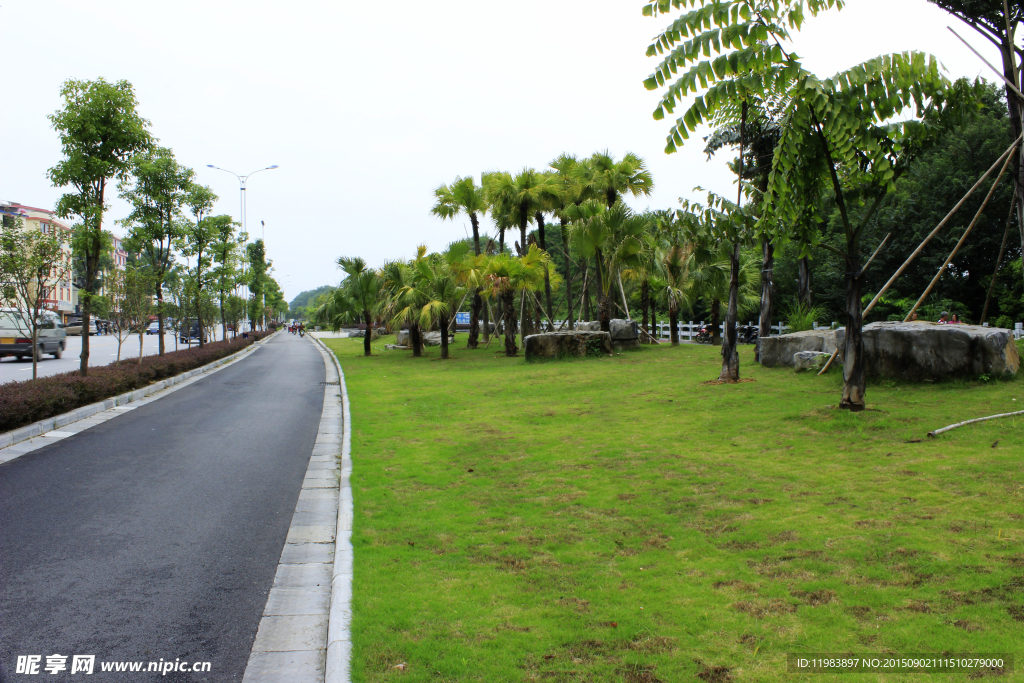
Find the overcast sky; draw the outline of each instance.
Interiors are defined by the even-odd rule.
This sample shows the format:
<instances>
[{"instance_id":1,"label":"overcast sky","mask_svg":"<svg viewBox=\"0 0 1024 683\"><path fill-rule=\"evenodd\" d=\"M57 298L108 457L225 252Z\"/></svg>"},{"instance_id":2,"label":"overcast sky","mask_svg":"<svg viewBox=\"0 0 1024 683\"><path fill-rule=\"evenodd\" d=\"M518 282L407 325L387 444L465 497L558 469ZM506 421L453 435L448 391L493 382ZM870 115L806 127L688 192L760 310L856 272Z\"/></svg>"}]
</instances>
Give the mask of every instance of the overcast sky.
<instances>
[{"instance_id":1,"label":"overcast sky","mask_svg":"<svg viewBox=\"0 0 1024 683\"><path fill-rule=\"evenodd\" d=\"M706 161L699 135L674 156L662 153L668 126L651 118L658 96L642 86L657 60L645 57L646 46L668 20L641 16L642 2L623 0L520 0L514 3L471 0L367 2L295 0L291 2L188 0L160 4L135 0L0 0L2 101L0 108L0 199L49 208L62 193L47 181L45 171L60 159L59 141L46 117L62 105L58 90L65 79L127 79L135 85L142 115L152 121L152 132L221 197L216 211L239 216L239 188L235 177L206 167L212 163L242 174L277 163L281 168L260 173L248 181L248 230L256 238L265 220L268 251L288 300L303 290L339 281L335 260L340 255L362 256L375 266L390 258L411 257L420 242L435 250L466 234L468 221L443 222L430 216L434 187L459 175L545 166L562 151L584 156L606 148L618 158L628 150L646 158L656 183L653 196L630 202L637 208L671 208L698 185L726 193L732 181L722 158ZM989 75L982 64L945 29L950 24L993 61L997 51L953 18L923 0L848 0L847 8L807 21L794 46L810 69L823 77L882 53L919 49L939 56L951 77ZM107 227L125 233L114 221L128 213L117 199L107 214Z\"/></svg>"}]
</instances>

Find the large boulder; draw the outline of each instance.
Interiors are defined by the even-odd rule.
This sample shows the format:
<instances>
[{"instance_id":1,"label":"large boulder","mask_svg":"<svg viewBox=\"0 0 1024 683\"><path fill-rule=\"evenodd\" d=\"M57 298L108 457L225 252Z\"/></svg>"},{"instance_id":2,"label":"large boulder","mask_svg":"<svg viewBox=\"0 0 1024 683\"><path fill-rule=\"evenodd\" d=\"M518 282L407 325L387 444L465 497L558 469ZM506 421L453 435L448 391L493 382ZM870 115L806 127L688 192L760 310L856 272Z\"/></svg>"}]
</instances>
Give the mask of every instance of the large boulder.
<instances>
[{"instance_id":1,"label":"large boulder","mask_svg":"<svg viewBox=\"0 0 1024 683\"><path fill-rule=\"evenodd\" d=\"M765 367L785 366L794 368L794 356L799 352L822 352L830 354L834 352L837 347L836 332L831 330L810 330L783 335L759 338L760 350L759 356L761 364Z\"/></svg>"},{"instance_id":2,"label":"large boulder","mask_svg":"<svg viewBox=\"0 0 1024 683\"><path fill-rule=\"evenodd\" d=\"M1020 359L1011 330L970 325L950 325L918 321L914 322L878 322L865 325L862 330L865 358L865 369L867 377L892 377L914 381L933 380L947 377L1014 376L1019 368ZM841 347L845 338L845 328L836 331L836 341Z\"/></svg>"},{"instance_id":3,"label":"large boulder","mask_svg":"<svg viewBox=\"0 0 1024 683\"><path fill-rule=\"evenodd\" d=\"M613 350L620 352L626 350L640 349L639 332L638 324L632 320L618 319L612 319L610 322L610 335L612 342Z\"/></svg>"},{"instance_id":4,"label":"large boulder","mask_svg":"<svg viewBox=\"0 0 1024 683\"><path fill-rule=\"evenodd\" d=\"M599 321L594 321L590 322L581 322L577 323L577 331L582 332L590 331L591 332L600 332L601 330Z\"/></svg>"},{"instance_id":5,"label":"large boulder","mask_svg":"<svg viewBox=\"0 0 1024 683\"><path fill-rule=\"evenodd\" d=\"M441 346L441 331L430 331L422 334L422 341L425 346ZM450 335L448 336L449 343L453 343L454 337Z\"/></svg>"},{"instance_id":6,"label":"large boulder","mask_svg":"<svg viewBox=\"0 0 1024 683\"><path fill-rule=\"evenodd\" d=\"M819 370L828 360L831 355L830 353L818 351L800 351L794 354L793 362L794 369L798 372L805 370Z\"/></svg>"},{"instance_id":7,"label":"large boulder","mask_svg":"<svg viewBox=\"0 0 1024 683\"><path fill-rule=\"evenodd\" d=\"M410 334L408 329L399 329L396 334L396 345L401 346L408 346L410 343Z\"/></svg>"},{"instance_id":8,"label":"large boulder","mask_svg":"<svg viewBox=\"0 0 1024 683\"><path fill-rule=\"evenodd\" d=\"M613 351L611 336L608 332L594 331L568 331L545 333L527 336L524 341L525 351L525 356L528 361L538 359L611 355Z\"/></svg>"}]
</instances>

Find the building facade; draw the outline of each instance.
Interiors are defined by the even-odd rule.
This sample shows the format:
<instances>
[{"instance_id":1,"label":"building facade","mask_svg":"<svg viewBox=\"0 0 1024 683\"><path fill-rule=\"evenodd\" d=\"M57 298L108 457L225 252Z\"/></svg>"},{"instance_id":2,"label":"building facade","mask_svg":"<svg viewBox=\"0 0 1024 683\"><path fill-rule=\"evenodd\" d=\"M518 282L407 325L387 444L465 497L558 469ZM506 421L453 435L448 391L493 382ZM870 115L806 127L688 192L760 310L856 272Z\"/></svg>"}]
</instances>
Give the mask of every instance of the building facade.
<instances>
[{"instance_id":1,"label":"building facade","mask_svg":"<svg viewBox=\"0 0 1024 683\"><path fill-rule=\"evenodd\" d=\"M0 202L0 215L7 219L21 219L25 230L37 230L45 234L59 230L65 234L63 250L70 259L72 250L71 243L72 227L58 219L53 211L25 205L14 202ZM76 313L78 302L77 289L70 273L63 279L48 283L49 295L43 304L45 308L58 314L64 322Z\"/></svg>"}]
</instances>

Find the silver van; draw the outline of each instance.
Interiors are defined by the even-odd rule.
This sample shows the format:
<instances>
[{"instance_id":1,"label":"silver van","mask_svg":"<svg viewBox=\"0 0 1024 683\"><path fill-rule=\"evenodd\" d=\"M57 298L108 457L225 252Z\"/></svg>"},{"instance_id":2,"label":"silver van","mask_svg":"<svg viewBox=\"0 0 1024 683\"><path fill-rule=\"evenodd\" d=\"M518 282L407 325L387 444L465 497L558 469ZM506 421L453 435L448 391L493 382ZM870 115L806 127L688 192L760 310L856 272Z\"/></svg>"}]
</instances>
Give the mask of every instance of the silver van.
<instances>
[{"instance_id":1,"label":"silver van","mask_svg":"<svg viewBox=\"0 0 1024 683\"><path fill-rule=\"evenodd\" d=\"M24 319L22 313L12 308L2 308L0 312L0 358L7 356L16 356L19 360L31 357L32 351L31 328ZM47 310L41 313L43 320L38 333L39 354L51 354L56 358L60 358L66 346L66 334L63 325L57 315Z\"/></svg>"}]
</instances>

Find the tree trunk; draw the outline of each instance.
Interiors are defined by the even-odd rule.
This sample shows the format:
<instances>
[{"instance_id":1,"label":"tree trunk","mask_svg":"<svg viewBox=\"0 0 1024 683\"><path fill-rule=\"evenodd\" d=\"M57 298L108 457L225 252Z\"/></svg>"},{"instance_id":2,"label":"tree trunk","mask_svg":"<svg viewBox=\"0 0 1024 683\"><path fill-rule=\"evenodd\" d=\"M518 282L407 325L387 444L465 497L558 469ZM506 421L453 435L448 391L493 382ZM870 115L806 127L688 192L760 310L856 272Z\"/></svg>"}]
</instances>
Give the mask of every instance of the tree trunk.
<instances>
[{"instance_id":1,"label":"tree trunk","mask_svg":"<svg viewBox=\"0 0 1024 683\"><path fill-rule=\"evenodd\" d=\"M141 363L143 352L144 332L140 332L139 335L140 348L137 363L139 366Z\"/></svg>"},{"instance_id":2,"label":"tree trunk","mask_svg":"<svg viewBox=\"0 0 1024 683\"><path fill-rule=\"evenodd\" d=\"M87 376L90 352L89 336L88 332L92 309L91 294L95 287L95 283L99 262L102 233L102 218L105 199L105 178L100 181L97 222L93 238L88 246L86 257L85 298L82 307L82 342L79 374L83 377Z\"/></svg>"},{"instance_id":3,"label":"tree trunk","mask_svg":"<svg viewBox=\"0 0 1024 683\"><path fill-rule=\"evenodd\" d=\"M584 274L583 299L583 305L582 316L585 322L589 322L591 319L591 310L589 292L590 294L590 281L588 277L589 273L589 263L584 259Z\"/></svg>"},{"instance_id":4,"label":"tree trunk","mask_svg":"<svg viewBox=\"0 0 1024 683\"><path fill-rule=\"evenodd\" d=\"M640 300L641 312L641 323L643 330L653 331L648 326L648 312L649 290L649 281L645 278L641 284ZM654 343L653 338L649 333L647 341L649 343Z\"/></svg>"},{"instance_id":5,"label":"tree trunk","mask_svg":"<svg viewBox=\"0 0 1024 683\"><path fill-rule=\"evenodd\" d=\"M722 346L722 367L719 379L724 381L735 382L739 380L739 359L737 349L737 321L740 244L736 242L730 255L731 277L724 340Z\"/></svg>"},{"instance_id":6,"label":"tree trunk","mask_svg":"<svg viewBox=\"0 0 1024 683\"><path fill-rule=\"evenodd\" d=\"M680 342L679 340L678 327L678 308L674 301L670 301L669 308L670 330L670 334L671 346L678 346Z\"/></svg>"},{"instance_id":7,"label":"tree trunk","mask_svg":"<svg viewBox=\"0 0 1024 683\"><path fill-rule=\"evenodd\" d=\"M1018 87L1024 89L1024 69L1017 65L1012 42L1009 36L1003 31L1001 53L1003 64L1003 75L1012 83L1017 83ZM1020 231L1022 249L1021 258L1024 266L1024 166L1021 159L1022 148L1014 157L1013 166L1015 185L1014 189L1017 197L1018 226ZM1019 98L1008 85L1003 85L1007 100L1010 125L1010 140L1016 140L1021 134L1024 123L1022 119L1022 108ZM1015 3L1011 1L1008 6L1013 7Z\"/></svg>"},{"instance_id":8,"label":"tree trunk","mask_svg":"<svg viewBox=\"0 0 1024 683\"><path fill-rule=\"evenodd\" d=\"M363 316L366 323L366 329L364 339L364 356L367 357L371 356L371 347L373 327L372 328L373 322L371 314L368 309L364 309Z\"/></svg>"},{"instance_id":9,"label":"tree trunk","mask_svg":"<svg viewBox=\"0 0 1024 683\"><path fill-rule=\"evenodd\" d=\"M844 384L840 408L855 411L864 410L866 385L865 380L862 332L862 314L861 291L863 277L859 264L855 263L856 256L846 256L846 300L847 318L843 350L843 366ZM856 254L855 248L849 248L847 253Z\"/></svg>"},{"instance_id":10,"label":"tree trunk","mask_svg":"<svg viewBox=\"0 0 1024 683\"><path fill-rule=\"evenodd\" d=\"M809 260L806 256L798 260L799 271L798 272L798 304L809 308L812 304L811 279L809 264Z\"/></svg>"},{"instance_id":11,"label":"tree trunk","mask_svg":"<svg viewBox=\"0 0 1024 683\"><path fill-rule=\"evenodd\" d=\"M517 350L515 341L516 327L516 320L514 296L514 291L510 290L503 293L502 297L504 308L503 324L505 341L505 356L512 357L516 356Z\"/></svg>"},{"instance_id":12,"label":"tree trunk","mask_svg":"<svg viewBox=\"0 0 1024 683\"><path fill-rule=\"evenodd\" d=\"M489 305L484 301L482 305L483 321L483 341L485 345L489 343L490 339L490 334Z\"/></svg>"},{"instance_id":13,"label":"tree trunk","mask_svg":"<svg viewBox=\"0 0 1024 683\"><path fill-rule=\"evenodd\" d=\"M410 335L410 342L412 346L413 353L413 357L422 357L422 348L420 331L418 323L411 324L409 329Z\"/></svg>"},{"instance_id":14,"label":"tree trunk","mask_svg":"<svg viewBox=\"0 0 1024 683\"><path fill-rule=\"evenodd\" d=\"M32 342L32 377L33 381L37 379L37 366L39 358L38 335L38 330L37 323L33 321Z\"/></svg>"},{"instance_id":15,"label":"tree trunk","mask_svg":"<svg viewBox=\"0 0 1024 683\"><path fill-rule=\"evenodd\" d=\"M657 324L655 298L651 297L649 302L650 306L651 318L651 327L650 329L653 334L657 335Z\"/></svg>"},{"instance_id":16,"label":"tree trunk","mask_svg":"<svg viewBox=\"0 0 1024 683\"><path fill-rule=\"evenodd\" d=\"M225 292L222 288L220 291L220 314L222 326L223 341L228 339L227 335L226 322L224 308L224 296Z\"/></svg>"},{"instance_id":17,"label":"tree trunk","mask_svg":"<svg viewBox=\"0 0 1024 683\"><path fill-rule=\"evenodd\" d=\"M165 355L164 331L165 318L164 317L163 294L161 276L156 283L158 326L158 355ZM189 334L189 348L191 338Z\"/></svg>"},{"instance_id":18,"label":"tree trunk","mask_svg":"<svg viewBox=\"0 0 1024 683\"><path fill-rule=\"evenodd\" d=\"M762 243L763 256L762 273L761 307L759 321L759 337L769 337L771 333L773 281L774 255L774 245L770 240L764 239ZM755 361L759 363L760 340L758 340L755 350Z\"/></svg>"},{"instance_id":19,"label":"tree trunk","mask_svg":"<svg viewBox=\"0 0 1024 683\"><path fill-rule=\"evenodd\" d=\"M721 345L721 332L719 327L720 315L720 300L716 298L712 302L711 310L712 318L711 324L712 328L712 346Z\"/></svg>"},{"instance_id":20,"label":"tree trunk","mask_svg":"<svg viewBox=\"0 0 1024 683\"><path fill-rule=\"evenodd\" d=\"M480 312L482 305L481 288L477 287L474 291L471 302L470 309L470 326L467 344L467 349L476 349L478 346Z\"/></svg>"},{"instance_id":21,"label":"tree trunk","mask_svg":"<svg viewBox=\"0 0 1024 683\"><path fill-rule=\"evenodd\" d=\"M449 323L448 316L442 314L438 316L439 318L439 324L441 335L440 343L441 355L441 360L449 359L448 328Z\"/></svg>"},{"instance_id":22,"label":"tree trunk","mask_svg":"<svg viewBox=\"0 0 1024 683\"><path fill-rule=\"evenodd\" d=\"M554 318L552 304L552 295L549 274L547 266L545 265L544 281L545 291L545 309L548 319L553 320ZM538 244L540 248L546 252L545 224L542 212L539 211L534 215L538 226Z\"/></svg>"},{"instance_id":23,"label":"tree trunk","mask_svg":"<svg viewBox=\"0 0 1024 683\"><path fill-rule=\"evenodd\" d=\"M600 249L595 249L596 269L600 322L600 327L601 331L610 332L611 306L608 295L606 294L601 265L602 255Z\"/></svg>"},{"instance_id":24,"label":"tree trunk","mask_svg":"<svg viewBox=\"0 0 1024 683\"><path fill-rule=\"evenodd\" d=\"M574 299L572 293L572 285L571 262L568 243L568 235L567 220L560 217L561 231L563 246L565 257L565 276L567 304L567 322L568 330L573 330L574 324Z\"/></svg>"}]
</instances>

